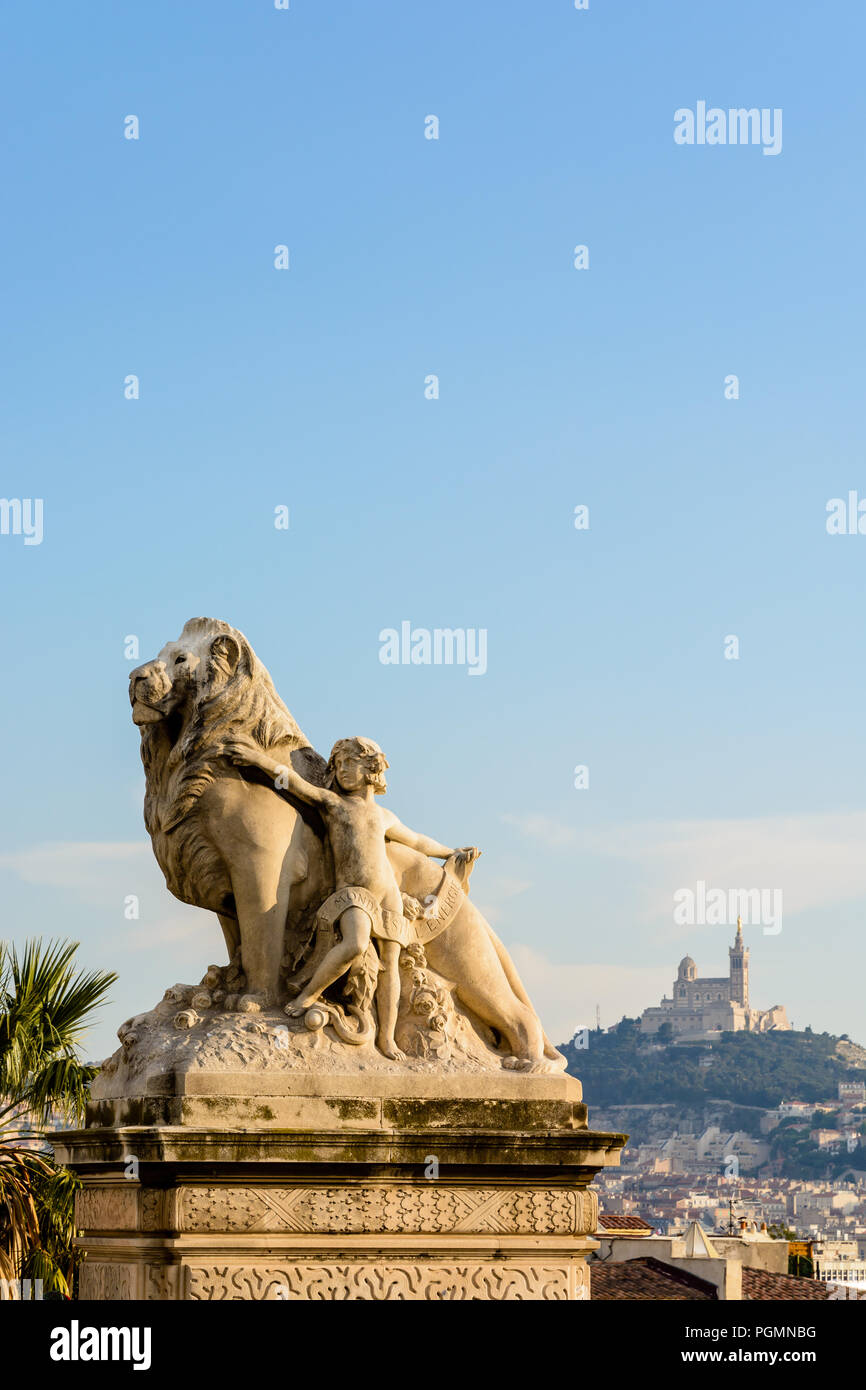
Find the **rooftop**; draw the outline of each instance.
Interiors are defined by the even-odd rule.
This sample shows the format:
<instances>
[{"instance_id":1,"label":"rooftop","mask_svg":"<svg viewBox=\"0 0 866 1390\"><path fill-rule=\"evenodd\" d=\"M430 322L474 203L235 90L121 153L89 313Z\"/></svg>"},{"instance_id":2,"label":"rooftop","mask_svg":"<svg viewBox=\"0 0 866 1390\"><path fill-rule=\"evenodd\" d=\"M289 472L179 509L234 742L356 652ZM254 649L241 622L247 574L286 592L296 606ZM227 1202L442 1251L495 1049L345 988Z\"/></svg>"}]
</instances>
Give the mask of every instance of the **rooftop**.
<instances>
[{"instance_id":1,"label":"rooftop","mask_svg":"<svg viewBox=\"0 0 866 1390\"><path fill-rule=\"evenodd\" d=\"M714 1285L686 1271L672 1267L652 1257L646 1257L616 1263L594 1262L591 1266L591 1300L599 1301L715 1301L717 1296ZM744 1266L742 1270L742 1296L744 1301L780 1301L827 1300L831 1291L820 1281L781 1274Z\"/></svg>"},{"instance_id":2,"label":"rooftop","mask_svg":"<svg viewBox=\"0 0 866 1390\"><path fill-rule=\"evenodd\" d=\"M598 1221L598 1230L608 1234L627 1232L632 1235L653 1235L654 1227L638 1216L611 1212L604 1212L599 1214Z\"/></svg>"}]
</instances>

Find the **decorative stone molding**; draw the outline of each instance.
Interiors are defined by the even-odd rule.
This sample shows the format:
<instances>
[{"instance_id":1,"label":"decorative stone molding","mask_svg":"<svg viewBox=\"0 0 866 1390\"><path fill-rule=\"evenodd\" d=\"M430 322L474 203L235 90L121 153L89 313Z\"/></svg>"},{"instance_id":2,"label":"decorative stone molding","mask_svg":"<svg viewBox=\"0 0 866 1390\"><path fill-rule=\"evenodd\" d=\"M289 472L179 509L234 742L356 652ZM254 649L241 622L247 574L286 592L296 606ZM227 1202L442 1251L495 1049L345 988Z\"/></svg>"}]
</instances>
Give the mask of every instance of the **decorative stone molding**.
<instances>
[{"instance_id":1,"label":"decorative stone molding","mask_svg":"<svg viewBox=\"0 0 866 1390\"><path fill-rule=\"evenodd\" d=\"M105 1187L85 1186L76 1194L76 1221L81 1228L97 1231L133 1231L139 1229L139 1184L131 1182L117 1183Z\"/></svg>"},{"instance_id":2,"label":"decorative stone molding","mask_svg":"<svg viewBox=\"0 0 866 1390\"><path fill-rule=\"evenodd\" d=\"M116 1262L99 1262L89 1259L82 1265L79 1280L79 1299L84 1300L117 1301L129 1301L138 1298L137 1277L137 1268L131 1264Z\"/></svg>"},{"instance_id":3,"label":"decorative stone molding","mask_svg":"<svg viewBox=\"0 0 866 1390\"><path fill-rule=\"evenodd\" d=\"M391 1131L356 1132L146 1128L70 1130L54 1136L56 1154L85 1181L77 1209L83 1251L81 1298L98 1300L285 1301L575 1301L589 1298L588 1255L596 1249L597 1201L589 1183L599 1170L617 1163L625 1136L571 1127L563 1123L557 1098L536 1099L538 1107L548 1107L549 1127L520 1133L496 1128L496 1101L489 1108L492 1127L466 1130L441 1124L450 1101L419 1098L388 1102L406 1108L406 1124ZM131 1152L139 1156L139 1182L124 1178ZM526 1077L526 1087L550 1081ZM466 1099L452 1099L457 1114Z\"/></svg>"},{"instance_id":4,"label":"decorative stone molding","mask_svg":"<svg viewBox=\"0 0 866 1390\"><path fill-rule=\"evenodd\" d=\"M186 1232L252 1233L283 1232L341 1234L491 1233L552 1235L589 1233L596 1228L597 1200L593 1192L559 1187L477 1187L444 1185L433 1181L417 1185L261 1186L240 1188L226 1185L186 1186L180 1190L180 1229Z\"/></svg>"},{"instance_id":5,"label":"decorative stone molding","mask_svg":"<svg viewBox=\"0 0 866 1390\"><path fill-rule=\"evenodd\" d=\"M174 1191L157 1188L140 1187L137 1181L127 1180L104 1186L87 1183L76 1196L76 1218L79 1228L95 1231L134 1231L151 1232L170 1229L174 1223Z\"/></svg>"},{"instance_id":6,"label":"decorative stone molding","mask_svg":"<svg viewBox=\"0 0 866 1390\"><path fill-rule=\"evenodd\" d=\"M582 1261L547 1262L470 1260L451 1263L429 1262L337 1263L313 1262L269 1266L229 1265L198 1265L187 1268L187 1299L198 1301L276 1300L281 1301L400 1301L564 1301L589 1299L589 1271Z\"/></svg>"}]
</instances>

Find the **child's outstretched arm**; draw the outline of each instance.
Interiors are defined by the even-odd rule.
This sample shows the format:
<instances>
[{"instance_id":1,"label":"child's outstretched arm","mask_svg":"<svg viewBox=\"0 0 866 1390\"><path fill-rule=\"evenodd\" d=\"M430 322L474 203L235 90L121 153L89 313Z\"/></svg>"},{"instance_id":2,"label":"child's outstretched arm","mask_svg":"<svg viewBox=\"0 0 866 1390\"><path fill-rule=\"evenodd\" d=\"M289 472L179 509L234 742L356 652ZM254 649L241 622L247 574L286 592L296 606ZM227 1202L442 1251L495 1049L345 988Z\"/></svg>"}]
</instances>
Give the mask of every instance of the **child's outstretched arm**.
<instances>
[{"instance_id":1,"label":"child's outstretched arm","mask_svg":"<svg viewBox=\"0 0 866 1390\"><path fill-rule=\"evenodd\" d=\"M385 813L389 818L385 828L385 838L402 844L430 857L446 859L455 854L460 854L470 863L480 855L480 851L474 846L459 850L448 847L423 834L412 830L401 823L391 812Z\"/></svg>"},{"instance_id":2,"label":"child's outstretched arm","mask_svg":"<svg viewBox=\"0 0 866 1390\"><path fill-rule=\"evenodd\" d=\"M446 859L455 851L430 838L414 831L404 825L391 813L383 813L388 815L389 819L385 827L385 838L404 845L430 857Z\"/></svg>"},{"instance_id":3,"label":"child's outstretched arm","mask_svg":"<svg viewBox=\"0 0 866 1390\"><path fill-rule=\"evenodd\" d=\"M287 790L310 804L324 807L335 795L328 789L317 786L295 772L291 765L279 763L251 739L236 738L225 742L215 750L237 766L255 767L273 780L276 790Z\"/></svg>"}]
</instances>

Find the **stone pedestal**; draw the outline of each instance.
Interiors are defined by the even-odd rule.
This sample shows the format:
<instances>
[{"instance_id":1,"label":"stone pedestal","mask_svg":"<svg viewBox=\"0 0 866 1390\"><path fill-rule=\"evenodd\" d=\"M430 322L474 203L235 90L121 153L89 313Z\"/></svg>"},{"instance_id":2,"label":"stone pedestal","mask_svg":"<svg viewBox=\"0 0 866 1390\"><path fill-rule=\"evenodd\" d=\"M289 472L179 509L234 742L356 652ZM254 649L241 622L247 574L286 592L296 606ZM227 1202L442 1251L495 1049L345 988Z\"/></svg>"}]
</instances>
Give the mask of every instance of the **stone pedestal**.
<instances>
[{"instance_id":1,"label":"stone pedestal","mask_svg":"<svg viewBox=\"0 0 866 1390\"><path fill-rule=\"evenodd\" d=\"M166 1078L162 1095L98 1102L90 1110L88 1128L54 1135L56 1154L84 1180L77 1213L86 1257L79 1284L82 1299L237 1300L561 1300L589 1298L587 1254L595 1248L597 1200L589 1185L597 1170L617 1163L626 1136L589 1131L578 1081L566 1076L376 1076L366 1095L362 1076L291 1077L256 1077L254 1093L225 1095L227 1077Z\"/></svg>"}]
</instances>

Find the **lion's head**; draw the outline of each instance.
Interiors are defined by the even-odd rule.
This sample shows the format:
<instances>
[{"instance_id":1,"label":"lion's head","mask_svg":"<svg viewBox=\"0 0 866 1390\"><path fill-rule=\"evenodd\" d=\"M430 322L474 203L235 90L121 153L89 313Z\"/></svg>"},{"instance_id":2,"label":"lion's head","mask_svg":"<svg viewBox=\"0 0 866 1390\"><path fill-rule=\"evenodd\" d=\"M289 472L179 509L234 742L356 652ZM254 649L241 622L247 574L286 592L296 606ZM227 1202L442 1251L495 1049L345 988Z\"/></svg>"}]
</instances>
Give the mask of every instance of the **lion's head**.
<instances>
[{"instance_id":1,"label":"lion's head","mask_svg":"<svg viewBox=\"0 0 866 1390\"><path fill-rule=\"evenodd\" d=\"M268 750L278 749L287 756L296 749L306 751L304 774L317 782L324 774L325 766L274 689L270 676L243 635L221 620L194 617L186 623L178 640L167 644L155 659L132 671L129 687L133 721L141 729L142 758L148 778L145 818L149 830L169 830L183 818L212 778L217 758L215 747L241 731Z\"/></svg>"}]
</instances>

